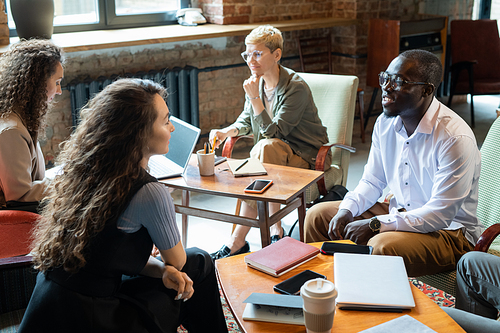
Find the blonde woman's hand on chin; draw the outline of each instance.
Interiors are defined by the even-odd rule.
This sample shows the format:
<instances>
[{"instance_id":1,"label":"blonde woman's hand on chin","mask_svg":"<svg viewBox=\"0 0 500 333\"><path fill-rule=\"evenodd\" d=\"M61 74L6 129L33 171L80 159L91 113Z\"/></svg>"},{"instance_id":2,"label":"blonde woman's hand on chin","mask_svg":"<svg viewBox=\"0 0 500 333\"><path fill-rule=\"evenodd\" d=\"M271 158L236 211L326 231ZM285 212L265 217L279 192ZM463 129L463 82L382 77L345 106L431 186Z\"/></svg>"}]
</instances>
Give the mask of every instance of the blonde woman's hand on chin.
<instances>
[{"instance_id":1,"label":"blonde woman's hand on chin","mask_svg":"<svg viewBox=\"0 0 500 333\"><path fill-rule=\"evenodd\" d=\"M244 89L246 94L250 99L254 99L259 97L259 87L260 75L253 74L253 75L248 78L248 79L244 81L243 86Z\"/></svg>"},{"instance_id":2,"label":"blonde woman's hand on chin","mask_svg":"<svg viewBox=\"0 0 500 333\"><path fill-rule=\"evenodd\" d=\"M177 295L175 299L178 300L182 299L186 301L191 298L194 292L193 286L193 282L187 274L178 270L174 267L169 265L165 265L165 269L163 273L162 280L165 287L169 289L173 289L177 291Z\"/></svg>"}]
</instances>

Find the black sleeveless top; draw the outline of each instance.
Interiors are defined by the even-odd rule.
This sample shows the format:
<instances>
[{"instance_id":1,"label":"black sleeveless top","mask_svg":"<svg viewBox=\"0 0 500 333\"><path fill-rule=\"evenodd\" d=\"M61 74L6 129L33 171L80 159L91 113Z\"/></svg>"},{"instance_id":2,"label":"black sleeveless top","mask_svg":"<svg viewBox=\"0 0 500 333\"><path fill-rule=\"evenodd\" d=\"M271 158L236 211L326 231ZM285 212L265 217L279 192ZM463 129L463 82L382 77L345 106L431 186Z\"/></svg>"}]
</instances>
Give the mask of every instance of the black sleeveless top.
<instances>
[{"instance_id":1,"label":"black sleeveless top","mask_svg":"<svg viewBox=\"0 0 500 333\"><path fill-rule=\"evenodd\" d=\"M68 273L61 268L57 268L47 272L47 277L62 286L84 295L98 297L112 296L120 286L122 275L136 275L140 273L146 264L152 249L153 243L145 227L134 233L126 233L117 229L117 221L128 206L133 197L144 185L158 180L144 171L134 183L129 194L121 207L118 207L113 217L105 224L105 228L90 240L84 252L87 264L75 274Z\"/></svg>"},{"instance_id":2,"label":"black sleeveless top","mask_svg":"<svg viewBox=\"0 0 500 333\"><path fill-rule=\"evenodd\" d=\"M111 219L106 222L105 228L91 239L84 252L87 262L85 266L73 275L60 267L38 274L36 286L18 332L161 332L157 319L159 315L157 310L162 310L161 317L172 317L172 326L176 327L177 317L175 313L165 313L165 307L160 304L169 303L172 297L167 295L169 291L164 287L161 279L144 277L128 278L141 272L149 259L153 244L145 226L133 233L126 233L116 228L118 219L128 206L133 197L142 186L158 180L144 171L134 183L123 205L117 208Z\"/></svg>"}]
</instances>

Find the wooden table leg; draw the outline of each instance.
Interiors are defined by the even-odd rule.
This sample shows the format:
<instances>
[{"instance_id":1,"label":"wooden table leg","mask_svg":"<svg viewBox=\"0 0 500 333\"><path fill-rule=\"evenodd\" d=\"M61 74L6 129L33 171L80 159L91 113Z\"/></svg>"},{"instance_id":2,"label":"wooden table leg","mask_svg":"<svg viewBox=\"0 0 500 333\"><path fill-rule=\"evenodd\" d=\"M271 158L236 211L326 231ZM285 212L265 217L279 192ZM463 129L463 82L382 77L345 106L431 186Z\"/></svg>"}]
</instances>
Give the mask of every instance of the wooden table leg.
<instances>
[{"instance_id":1,"label":"wooden table leg","mask_svg":"<svg viewBox=\"0 0 500 333\"><path fill-rule=\"evenodd\" d=\"M306 195L305 191L303 191L300 196L301 200L301 206L297 207L298 213L299 229L300 241L304 242L304 223L306 211Z\"/></svg>"},{"instance_id":2,"label":"wooden table leg","mask_svg":"<svg viewBox=\"0 0 500 333\"><path fill-rule=\"evenodd\" d=\"M257 201L258 215L259 226L261 235L261 240L262 248L269 245L270 243L270 231L269 227L270 227L268 222L270 217L269 216L269 203L267 202L261 201Z\"/></svg>"},{"instance_id":3,"label":"wooden table leg","mask_svg":"<svg viewBox=\"0 0 500 333\"><path fill-rule=\"evenodd\" d=\"M188 219L188 215L186 214L182 214L182 226L181 237L182 243L185 249L187 246L187 237ZM182 205L185 207L189 207L189 202L190 196L189 191L183 189L182 194Z\"/></svg>"}]
</instances>

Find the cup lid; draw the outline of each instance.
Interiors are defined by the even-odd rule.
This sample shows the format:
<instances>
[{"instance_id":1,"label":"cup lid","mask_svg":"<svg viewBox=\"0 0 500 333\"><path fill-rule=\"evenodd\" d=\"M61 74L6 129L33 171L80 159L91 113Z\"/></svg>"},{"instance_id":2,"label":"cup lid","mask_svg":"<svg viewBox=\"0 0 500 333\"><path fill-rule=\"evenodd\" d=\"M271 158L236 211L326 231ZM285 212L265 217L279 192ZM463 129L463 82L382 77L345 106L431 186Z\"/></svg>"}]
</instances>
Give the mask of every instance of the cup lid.
<instances>
[{"instance_id":1,"label":"cup lid","mask_svg":"<svg viewBox=\"0 0 500 333\"><path fill-rule=\"evenodd\" d=\"M316 278L305 282L301 289L301 293L306 292L309 296L316 297L328 297L336 295L337 293L335 286L333 282L320 278Z\"/></svg>"}]
</instances>

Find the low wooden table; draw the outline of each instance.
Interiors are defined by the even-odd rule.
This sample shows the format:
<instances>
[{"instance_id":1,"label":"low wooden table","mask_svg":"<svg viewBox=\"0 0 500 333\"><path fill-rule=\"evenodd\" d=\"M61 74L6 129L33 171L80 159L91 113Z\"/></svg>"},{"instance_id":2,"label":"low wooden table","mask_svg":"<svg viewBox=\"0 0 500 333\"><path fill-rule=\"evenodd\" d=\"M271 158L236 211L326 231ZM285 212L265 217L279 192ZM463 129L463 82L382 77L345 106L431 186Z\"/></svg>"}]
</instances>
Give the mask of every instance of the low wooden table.
<instances>
[{"instance_id":1,"label":"low wooden table","mask_svg":"<svg viewBox=\"0 0 500 333\"><path fill-rule=\"evenodd\" d=\"M274 293L272 286L306 269L310 269L326 276L329 280L334 282L333 273L333 257L320 254L317 257L280 277L276 278L269 275L248 267L244 262L244 254L216 260L216 264L218 280L228 304L240 328L245 332L257 332L261 333L272 332L305 332L305 326L252 321L243 321L242 316L245 306L244 300L253 292L268 293ZM383 323L406 314L411 316L437 332L465 332L441 308L416 287L412 285L412 290L415 301L416 307L410 310L405 310L401 313L344 310L336 309L332 332L339 333L345 332L347 333L358 332ZM384 288L384 281L374 281L373 288ZM315 247L320 247L323 243L312 243ZM391 292L391 286L386 286L387 292Z\"/></svg>"},{"instance_id":2,"label":"low wooden table","mask_svg":"<svg viewBox=\"0 0 500 333\"><path fill-rule=\"evenodd\" d=\"M225 222L260 228L262 247L270 245L270 234L269 227L277 222L294 210L298 209L300 237L303 241L302 233L305 215L306 204L305 191L308 186L316 182L324 176L323 172L319 171L282 166L264 163L267 175L245 177L234 177L226 162L216 165L214 176L200 176L197 164L197 157L193 153L184 176L160 181L170 187L182 190L182 204L175 207L177 213L182 214L182 241L185 247L187 243L187 233L188 215L217 220ZM257 201L258 219L244 217L189 206L189 192L195 192L241 199L252 199ZM273 180L273 185L262 194L252 194L244 192L245 187L256 179L268 179ZM269 202L279 203L285 207L269 217Z\"/></svg>"}]
</instances>

